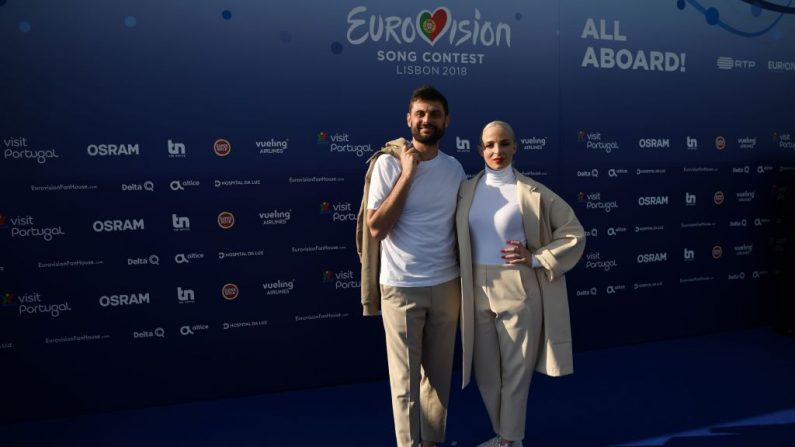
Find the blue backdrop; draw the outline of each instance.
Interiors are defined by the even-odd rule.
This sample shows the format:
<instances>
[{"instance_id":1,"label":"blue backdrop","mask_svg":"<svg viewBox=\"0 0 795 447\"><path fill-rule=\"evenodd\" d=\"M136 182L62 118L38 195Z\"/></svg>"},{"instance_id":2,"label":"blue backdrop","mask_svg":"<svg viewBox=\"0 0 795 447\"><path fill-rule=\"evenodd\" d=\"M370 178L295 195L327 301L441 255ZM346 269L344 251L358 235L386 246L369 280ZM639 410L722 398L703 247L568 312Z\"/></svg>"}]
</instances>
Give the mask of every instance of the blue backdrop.
<instances>
[{"instance_id":1,"label":"blue backdrop","mask_svg":"<svg viewBox=\"0 0 795 447\"><path fill-rule=\"evenodd\" d=\"M429 81L449 97L452 120L441 149L459 159L470 175L482 168L476 147L482 125L497 118L513 123L519 141L516 168L553 188L573 206L589 234L585 257L568 276L576 350L755 326L769 322L773 282L792 238L792 189L795 166L795 19L784 0L772 11L767 2L655 0L457 2L428 9L426 1L300 1L283 4L230 0L190 2L0 0L1 95L0 224L0 360L4 373L2 421L344 383L385 377L386 367L380 318L361 318L354 229L367 157L389 139L409 135L404 118L411 89Z\"/></svg>"}]
</instances>

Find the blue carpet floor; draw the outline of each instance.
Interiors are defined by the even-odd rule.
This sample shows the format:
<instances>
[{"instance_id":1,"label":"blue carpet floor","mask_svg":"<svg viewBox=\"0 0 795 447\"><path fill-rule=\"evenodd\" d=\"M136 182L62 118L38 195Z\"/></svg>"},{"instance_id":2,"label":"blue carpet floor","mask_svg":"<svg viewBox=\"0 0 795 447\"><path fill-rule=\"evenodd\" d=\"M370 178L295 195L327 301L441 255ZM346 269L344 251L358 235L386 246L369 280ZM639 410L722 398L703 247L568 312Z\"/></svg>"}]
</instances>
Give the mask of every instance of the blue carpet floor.
<instances>
[{"instance_id":1,"label":"blue carpet floor","mask_svg":"<svg viewBox=\"0 0 795 447\"><path fill-rule=\"evenodd\" d=\"M596 446L752 447L795 446L795 340L764 329L757 329L585 352L575 354L575 375L554 379L536 374L531 390L525 447ZM23 422L0 426L0 446L395 446L387 381L380 381L353 385L168 406L50 420ZM460 390L460 371L455 371L448 423L448 439L444 446L473 446L493 435L476 387Z\"/></svg>"}]
</instances>

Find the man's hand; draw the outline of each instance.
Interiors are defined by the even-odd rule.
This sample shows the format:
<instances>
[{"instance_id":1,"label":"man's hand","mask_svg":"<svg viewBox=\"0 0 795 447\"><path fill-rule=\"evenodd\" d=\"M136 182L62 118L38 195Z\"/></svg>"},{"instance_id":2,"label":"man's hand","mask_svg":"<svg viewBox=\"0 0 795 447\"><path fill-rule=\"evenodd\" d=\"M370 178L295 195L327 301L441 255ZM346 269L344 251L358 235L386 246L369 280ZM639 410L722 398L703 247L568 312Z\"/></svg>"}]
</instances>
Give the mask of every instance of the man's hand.
<instances>
[{"instance_id":1,"label":"man's hand","mask_svg":"<svg viewBox=\"0 0 795 447\"><path fill-rule=\"evenodd\" d=\"M418 151L413 147L403 151L400 158L401 164L401 175L406 177L406 179L412 179L415 173L416 173L416 169L420 161L420 157Z\"/></svg>"}]
</instances>

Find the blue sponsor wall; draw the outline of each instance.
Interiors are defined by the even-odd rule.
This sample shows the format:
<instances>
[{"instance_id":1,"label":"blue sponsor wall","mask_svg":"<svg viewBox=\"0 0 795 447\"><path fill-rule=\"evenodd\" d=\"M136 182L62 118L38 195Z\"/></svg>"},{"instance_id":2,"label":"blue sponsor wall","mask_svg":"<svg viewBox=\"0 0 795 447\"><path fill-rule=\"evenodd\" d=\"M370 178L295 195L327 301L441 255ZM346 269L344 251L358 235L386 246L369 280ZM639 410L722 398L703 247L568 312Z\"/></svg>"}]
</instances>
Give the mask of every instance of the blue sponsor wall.
<instances>
[{"instance_id":1,"label":"blue sponsor wall","mask_svg":"<svg viewBox=\"0 0 795 447\"><path fill-rule=\"evenodd\" d=\"M381 319L360 317L359 266L353 235L367 157L388 139L410 135L404 119L411 89L429 81L449 96L452 120L441 149L459 159L470 175L482 168L476 147L482 125L496 118L513 123L519 141L516 168L553 188L573 206L589 234L585 257L568 278L576 349L580 350L769 324L785 255L792 242L792 181L795 171L795 19L784 0L772 11L768 2L657 0L458 2L428 8L427 2L251 2L239 0L192 2L0 0L1 95L0 224L0 360L4 373L2 421L355 382L386 377Z\"/></svg>"}]
</instances>

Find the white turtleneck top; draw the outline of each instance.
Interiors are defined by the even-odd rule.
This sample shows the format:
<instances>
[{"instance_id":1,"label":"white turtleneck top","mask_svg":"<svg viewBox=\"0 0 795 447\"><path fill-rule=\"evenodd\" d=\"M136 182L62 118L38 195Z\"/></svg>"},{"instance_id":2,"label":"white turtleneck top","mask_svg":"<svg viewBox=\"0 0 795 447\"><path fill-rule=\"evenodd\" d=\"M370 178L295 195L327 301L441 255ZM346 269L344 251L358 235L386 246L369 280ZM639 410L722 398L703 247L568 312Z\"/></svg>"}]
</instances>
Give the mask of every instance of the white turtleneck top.
<instances>
[{"instance_id":1,"label":"white turtleneck top","mask_svg":"<svg viewBox=\"0 0 795 447\"><path fill-rule=\"evenodd\" d=\"M484 175L480 179L477 184L469 214L470 236L472 242L473 256L474 263L487 265L504 264L505 260L501 258L501 249L508 247L507 240L517 240L526 246L526 242L518 200L518 196L513 168L510 166L498 171L493 170L486 166Z\"/></svg>"}]
</instances>

